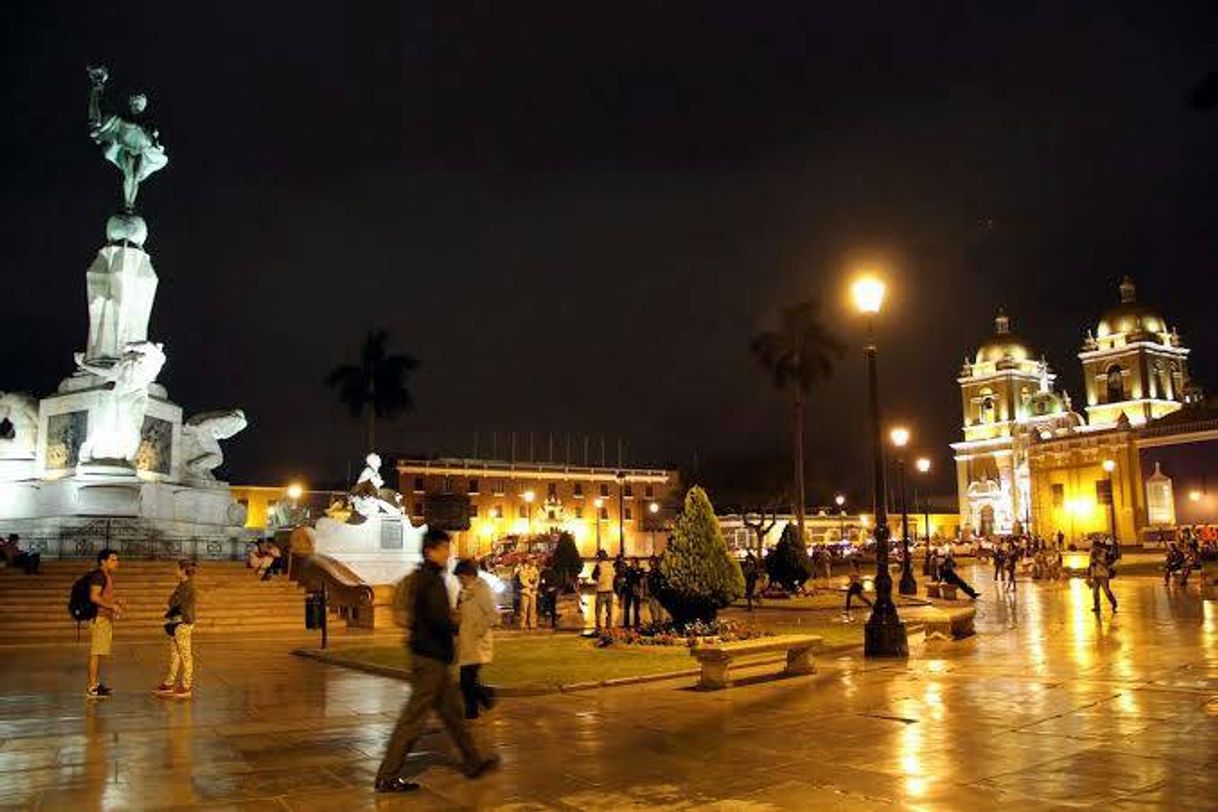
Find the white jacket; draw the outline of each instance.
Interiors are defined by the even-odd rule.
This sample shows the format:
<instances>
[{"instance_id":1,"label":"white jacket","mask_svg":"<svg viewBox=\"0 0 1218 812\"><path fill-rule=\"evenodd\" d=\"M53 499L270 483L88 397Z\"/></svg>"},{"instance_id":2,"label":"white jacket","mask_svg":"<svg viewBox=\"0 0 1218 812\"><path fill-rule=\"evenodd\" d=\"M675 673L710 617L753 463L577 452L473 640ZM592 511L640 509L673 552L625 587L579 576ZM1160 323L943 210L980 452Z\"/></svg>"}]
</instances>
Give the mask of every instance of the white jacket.
<instances>
[{"instance_id":1,"label":"white jacket","mask_svg":"<svg viewBox=\"0 0 1218 812\"><path fill-rule=\"evenodd\" d=\"M489 586L485 580L480 577L475 580L472 586L462 589L459 595L457 608L459 619L457 646L457 657L459 665L481 664L491 662L493 654L492 628L498 623L498 613Z\"/></svg>"}]
</instances>

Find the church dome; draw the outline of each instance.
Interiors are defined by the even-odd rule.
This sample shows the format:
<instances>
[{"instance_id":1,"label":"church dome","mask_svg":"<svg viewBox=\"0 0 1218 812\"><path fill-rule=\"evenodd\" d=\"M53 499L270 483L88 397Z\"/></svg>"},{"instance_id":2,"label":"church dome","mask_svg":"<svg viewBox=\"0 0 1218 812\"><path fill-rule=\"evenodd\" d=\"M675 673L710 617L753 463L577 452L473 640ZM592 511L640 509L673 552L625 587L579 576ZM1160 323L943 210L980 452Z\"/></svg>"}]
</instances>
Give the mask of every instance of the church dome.
<instances>
[{"instance_id":1,"label":"church dome","mask_svg":"<svg viewBox=\"0 0 1218 812\"><path fill-rule=\"evenodd\" d=\"M1110 336L1123 334L1128 335L1145 334L1155 340L1160 336L1168 333L1166 322L1154 308L1136 301L1136 288L1131 278L1126 276L1120 286L1121 303L1103 312L1097 326L1095 336L1100 339Z\"/></svg>"},{"instance_id":2,"label":"church dome","mask_svg":"<svg viewBox=\"0 0 1218 812\"><path fill-rule=\"evenodd\" d=\"M1005 360L1022 361L1030 360L1033 356L1030 346L1022 339L1010 331L1009 320L1004 311L1000 308L995 319L995 334L980 345L975 356L975 363L997 363Z\"/></svg>"}]
</instances>

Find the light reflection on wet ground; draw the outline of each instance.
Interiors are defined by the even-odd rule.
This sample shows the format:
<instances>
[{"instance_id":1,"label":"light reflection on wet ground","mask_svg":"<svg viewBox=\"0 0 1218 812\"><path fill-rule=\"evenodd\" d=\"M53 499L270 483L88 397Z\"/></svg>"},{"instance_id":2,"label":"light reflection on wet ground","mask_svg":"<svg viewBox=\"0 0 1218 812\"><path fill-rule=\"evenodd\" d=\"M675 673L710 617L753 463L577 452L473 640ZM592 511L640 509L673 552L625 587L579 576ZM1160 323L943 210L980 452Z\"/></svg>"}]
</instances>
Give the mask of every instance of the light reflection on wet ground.
<instances>
[{"instance_id":1,"label":"light reflection on wet ground","mask_svg":"<svg viewBox=\"0 0 1218 812\"><path fill-rule=\"evenodd\" d=\"M285 644L226 645L200 639L198 698L192 703L167 703L145 693L159 677L161 646L119 646L112 681L119 695L102 705L88 705L81 695L84 664L80 649L35 647L0 649L0 806L52 809L234 808L239 809L620 809L624 808L851 809L870 803L917 809L1102 807L1160 809L1214 808L1218 779L1210 770L1218 747L1218 611L1195 590L1168 592L1156 578L1116 580L1120 614L1092 615L1090 592L1081 581L1044 586L1021 582L1015 597L1001 595L980 569L968 574L986 591L978 606L978 637L962 643L915 644L909 663L875 663L851 655L821 661L816 677L766 681L711 694L688 690L686 681L507 701L477 731L504 755L501 772L470 783L447 767L446 744L436 735L418 761L425 790L408 798L378 798L369 790L378 757L406 691L401 683L288 657Z\"/></svg>"}]
</instances>

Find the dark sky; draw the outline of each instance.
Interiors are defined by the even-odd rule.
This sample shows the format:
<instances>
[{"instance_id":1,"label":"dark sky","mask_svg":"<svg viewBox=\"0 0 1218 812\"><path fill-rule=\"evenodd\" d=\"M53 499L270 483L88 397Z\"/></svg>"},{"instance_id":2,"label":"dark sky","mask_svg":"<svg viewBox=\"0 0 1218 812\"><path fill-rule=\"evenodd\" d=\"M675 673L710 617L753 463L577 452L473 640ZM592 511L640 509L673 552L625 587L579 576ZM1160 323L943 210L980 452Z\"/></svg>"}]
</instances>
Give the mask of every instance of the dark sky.
<instances>
[{"instance_id":1,"label":"dark sky","mask_svg":"<svg viewBox=\"0 0 1218 812\"><path fill-rule=\"evenodd\" d=\"M140 192L160 288L150 331L170 355L161 379L189 412L241 404L252 426L225 446L234 482L339 479L360 451L359 431L321 382L330 367L353 356L366 329L380 325L423 363L414 383L417 412L382 431L386 450L470 453L473 429L546 433L626 435L636 463L782 459L788 444L787 400L773 392L746 352L749 338L783 304L819 290L850 349L835 379L815 392L809 418L810 502L867 482L861 335L842 298L849 268L859 261L882 261L894 288L881 333L881 371L888 414L906 417L945 474L960 421L955 375L963 356L988 334L999 303L1079 398L1078 343L1129 272L1193 347L1196 377L1215 386L1218 350L1213 323L1218 189L1218 116L1188 109L1190 87L1218 63L1218 3L814 3L810 2L484 3L86 3L45 1L7 4L1 14L4 108L0 388L50 392L86 339L84 276L118 200L118 175L86 137L87 61L110 65L113 91L144 88L172 162Z\"/></svg>"}]
</instances>

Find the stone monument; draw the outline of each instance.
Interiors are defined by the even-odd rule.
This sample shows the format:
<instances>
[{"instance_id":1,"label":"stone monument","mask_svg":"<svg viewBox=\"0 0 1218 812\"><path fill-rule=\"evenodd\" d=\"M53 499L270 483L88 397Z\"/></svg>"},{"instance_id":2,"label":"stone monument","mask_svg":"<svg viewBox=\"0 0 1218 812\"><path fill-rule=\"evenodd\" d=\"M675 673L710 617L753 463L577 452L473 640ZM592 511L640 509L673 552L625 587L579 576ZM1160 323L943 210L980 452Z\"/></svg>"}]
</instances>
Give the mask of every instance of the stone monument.
<instances>
[{"instance_id":1,"label":"stone monument","mask_svg":"<svg viewBox=\"0 0 1218 812\"><path fill-rule=\"evenodd\" d=\"M148 101L142 93L131 94L125 113L104 113L102 101L110 75L104 66L88 67L91 86L87 113L91 139L121 174L121 209L106 220L106 241L85 274L88 332L84 350L75 354L75 372L60 383L57 392L40 399L11 393L0 396L0 517L5 527L28 537L33 547L78 534L99 519L122 519L133 537L173 543L176 538L208 541L206 552L228 554L243 535L244 511L212 473L224 460L218 444L247 426L241 410L203 413L183 423L181 409L156 380L167 360L163 344L148 340L148 326L159 281L144 246L149 228L135 208L140 185L169 162L158 133L146 116Z\"/></svg>"}]
</instances>

